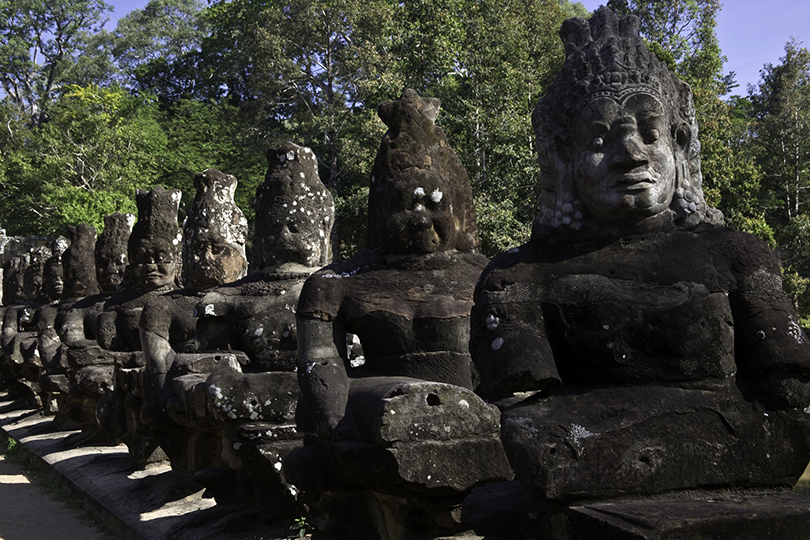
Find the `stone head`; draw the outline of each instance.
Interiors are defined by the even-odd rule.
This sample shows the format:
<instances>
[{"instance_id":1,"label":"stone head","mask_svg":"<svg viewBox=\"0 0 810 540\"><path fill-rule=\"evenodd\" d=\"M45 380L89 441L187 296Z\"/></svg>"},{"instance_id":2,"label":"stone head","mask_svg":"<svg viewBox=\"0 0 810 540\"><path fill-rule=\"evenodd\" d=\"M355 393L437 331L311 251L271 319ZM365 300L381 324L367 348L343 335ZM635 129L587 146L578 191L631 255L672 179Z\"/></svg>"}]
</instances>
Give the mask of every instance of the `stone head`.
<instances>
[{"instance_id":1,"label":"stone head","mask_svg":"<svg viewBox=\"0 0 810 540\"><path fill-rule=\"evenodd\" d=\"M451 250L469 251L477 249L479 242L470 186L468 176L459 159L448 143L442 129L434 124L439 112L439 100L434 98L421 98L414 90L406 89L398 100L385 102L378 107L378 115L389 128L383 138L372 172L369 196L368 247L395 254L423 254Z\"/></svg>"},{"instance_id":2,"label":"stone head","mask_svg":"<svg viewBox=\"0 0 810 540\"><path fill-rule=\"evenodd\" d=\"M144 291L175 288L180 285L180 274L182 267L181 251L182 245L182 232L177 222L181 191L176 189L166 191L161 187L156 187L150 191L138 189L136 193L136 203L138 210L138 219L128 240L128 257L135 288Z\"/></svg>"},{"instance_id":3,"label":"stone head","mask_svg":"<svg viewBox=\"0 0 810 540\"><path fill-rule=\"evenodd\" d=\"M23 286L25 299L30 299L45 300L44 276L45 266L47 261L51 255L51 250L43 246L31 249L29 263L25 270Z\"/></svg>"},{"instance_id":4,"label":"stone head","mask_svg":"<svg viewBox=\"0 0 810 540\"><path fill-rule=\"evenodd\" d=\"M237 181L234 176L225 174L215 169L208 169L194 176L196 193L184 224L183 266L185 284L194 288L203 289L235 281L247 273L247 260L244 248L248 227L246 218L234 201L234 197Z\"/></svg>"},{"instance_id":5,"label":"stone head","mask_svg":"<svg viewBox=\"0 0 810 540\"><path fill-rule=\"evenodd\" d=\"M321 267L331 262L330 238L334 220L334 204L332 195L319 179L317 159L311 149L288 143L281 147L267 151L268 169L264 183L257 188L255 202L255 231L253 247L254 267L260 269L287 263L296 263L309 267Z\"/></svg>"},{"instance_id":6,"label":"stone head","mask_svg":"<svg viewBox=\"0 0 810 540\"><path fill-rule=\"evenodd\" d=\"M26 299L24 295L24 282L25 270L30 262L30 254L24 253L16 256L9 260L4 270L3 296L3 304L22 301Z\"/></svg>"},{"instance_id":7,"label":"stone head","mask_svg":"<svg viewBox=\"0 0 810 540\"><path fill-rule=\"evenodd\" d=\"M104 229L95 244L94 254L97 284L101 291L108 294L116 292L123 282L128 262L128 240L135 222L135 216L130 213L116 213L104 216Z\"/></svg>"},{"instance_id":8,"label":"stone head","mask_svg":"<svg viewBox=\"0 0 810 540\"><path fill-rule=\"evenodd\" d=\"M537 137L542 207L534 225L541 230L568 227L578 230L586 220L611 220L638 219L671 211L679 221L691 226L702 221L722 222L722 214L706 205L702 194L698 134L691 89L648 50L638 34L638 19L634 16L619 17L603 6L588 20L577 18L566 20L560 32L567 56L562 69L534 110L533 125Z\"/></svg>"},{"instance_id":9,"label":"stone head","mask_svg":"<svg viewBox=\"0 0 810 540\"><path fill-rule=\"evenodd\" d=\"M64 266L62 260L64 253L69 249L70 241L65 237L60 235L53 240L50 248L51 254L45 263L43 273L43 286L45 295L52 300L58 300L64 296L65 284Z\"/></svg>"},{"instance_id":10,"label":"stone head","mask_svg":"<svg viewBox=\"0 0 810 540\"><path fill-rule=\"evenodd\" d=\"M63 296L67 298L78 298L98 294L98 289L94 251L96 246L97 233L95 227L84 223L74 226L68 226L68 232L70 239L70 247L67 248L62 256L62 263L64 275L65 289Z\"/></svg>"}]
</instances>

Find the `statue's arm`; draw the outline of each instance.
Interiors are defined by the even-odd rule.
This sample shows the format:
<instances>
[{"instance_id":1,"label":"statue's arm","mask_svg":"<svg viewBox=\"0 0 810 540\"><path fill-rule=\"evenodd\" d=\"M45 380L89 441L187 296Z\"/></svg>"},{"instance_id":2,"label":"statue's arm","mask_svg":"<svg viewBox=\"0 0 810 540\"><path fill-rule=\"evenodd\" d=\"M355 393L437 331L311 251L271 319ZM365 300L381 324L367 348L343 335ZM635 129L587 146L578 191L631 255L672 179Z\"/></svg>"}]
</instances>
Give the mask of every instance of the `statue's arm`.
<instances>
[{"instance_id":1,"label":"statue's arm","mask_svg":"<svg viewBox=\"0 0 810 540\"><path fill-rule=\"evenodd\" d=\"M97 345L96 341L87 338L87 334L85 326L86 317L88 316L88 308L71 308L66 314L60 330L60 335L62 342L71 347L81 347L85 348L90 346Z\"/></svg>"},{"instance_id":2,"label":"statue's arm","mask_svg":"<svg viewBox=\"0 0 810 540\"><path fill-rule=\"evenodd\" d=\"M167 338L151 330L145 329L142 326L139 330L143 354L147 370L150 375L155 392L157 396L161 396L163 392L165 383L169 369L175 359L175 352Z\"/></svg>"},{"instance_id":3,"label":"statue's arm","mask_svg":"<svg viewBox=\"0 0 810 540\"><path fill-rule=\"evenodd\" d=\"M810 341L799 324L799 317L793 305L783 293L779 265L775 257L768 251L762 255L747 253L749 260L760 261L757 265L746 265L738 278L737 289L729 294L734 318L735 346L735 357L738 368L738 378L743 387L770 406L781 409L804 408L810 405Z\"/></svg>"},{"instance_id":4,"label":"statue's arm","mask_svg":"<svg viewBox=\"0 0 810 540\"><path fill-rule=\"evenodd\" d=\"M344 326L337 321L327 321L313 317L299 317L297 322L298 338L298 377L304 404L319 434L328 436L345 415L349 386L349 380L344 363L346 334Z\"/></svg>"},{"instance_id":5,"label":"statue's arm","mask_svg":"<svg viewBox=\"0 0 810 540\"><path fill-rule=\"evenodd\" d=\"M2 329L2 345L4 349L10 346L13 341L15 336L19 329L19 306L11 306L5 311Z\"/></svg>"},{"instance_id":6,"label":"statue's arm","mask_svg":"<svg viewBox=\"0 0 810 540\"><path fill-rule=\"evenodd\" d=\"M482 389L489 394L500 394L538 390L561 384L554 357L546 335L545 324L539 301L529 299L512 298L509 291L491 291L479 290L476 294L476 302L471 313L471 329L470 350L472 358L481 378Z\"/></svg>"}]
</instances>

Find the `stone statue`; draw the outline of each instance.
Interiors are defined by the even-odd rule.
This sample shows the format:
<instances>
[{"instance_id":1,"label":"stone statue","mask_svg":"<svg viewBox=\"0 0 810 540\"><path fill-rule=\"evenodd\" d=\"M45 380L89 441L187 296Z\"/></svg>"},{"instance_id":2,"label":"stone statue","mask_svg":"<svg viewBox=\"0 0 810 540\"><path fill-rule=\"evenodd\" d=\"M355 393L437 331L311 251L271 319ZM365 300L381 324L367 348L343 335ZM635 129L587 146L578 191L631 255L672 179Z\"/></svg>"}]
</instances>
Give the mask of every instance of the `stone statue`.
<instances>
[{"instance_id":1,"label":"stone statue","mask_svg":"<svg viewBox=\"0 0 810 540\"><path fill-rule=\"evenodd\" d=\"M40 364L42 371L38 379L43 392L43 407L47 413L54 414L58 411L58 395L67 390L66 355L62 355L60 334L66 315L73 304L86 296L98 293L93 256L93 251L97 237L95 227L82 223L77 226L68 226L69 241L63 237L57 238L52 249L53 255L46 268L45 277L46 289L50 289L49 296L55 300L41 307L38 324L38 344L34 361ZM65 247L57 247L61 243Z\"/></svg>"},{"instance_id":2,"label":"stone statue","mask_svg":"<svg viewBox=\"0 0 810 540\"><path fill-rule=\"evenodd\" d=\"M182 232L177 222L181 193L178 189L166 190L161 187L156 187L150 191L140 189L136 191L138 217L127 242L128 264L125 277L125 290L109 296L96 319L96 341L102 353L88 361L90 365L77 371L76 388L81 388L90 405L96 402L96 416L104 432L96 435L113 437L126 443L132 455L142 463L152 459L164 459L164 455L152 456L157 446L150 433L139 431L135 437L127 437L126 433L132 433L131 426L140 426L139 415L141 402L137 400L125 400L126 386L131 383L132 373L139 380L145 364L140 340L139 323L143 308L150 299L182 286L181 279L182 262L181 258Z\"/></svg>"},{"instance_id":3,"label":"stone statue","mask_svg":"<svg viewBox=\"0 0 810 540\"><path fill-rule=\"evenodd\" d=\"M245 275L248 266L244 246L247 233L247 220L233 200L237 183L236 178L214 169L207 169L194 177L196 193L184 225L183 269L186 279L187 289L152 298L145 308L140 327L141 340L143 344L146 363L157 396L165 391L169 393L161 401L174 393L171 388L164 388L166 377L177 353L197 353L195 308L205 290L217 285L233 282Z\"/></svg>"},{"instance_id":4,"label":"stone statue","mask_svg":"<svg viewBox=\"0 0 810 540\"><path fill-rule=\"evenodd\" d=\"M66 275L75 275L75 284L71 286L76 291L92 292L95 286L97 292L78 300L70 306L58 331L62 345L59 352L49 366L47 375L48 383L55 391L60 390L57 398L59 411L54 423L61 426L68 419L75 425L88 425L93 430L98 430L95 411L97 399L112 385L112 373L114 362L98 343L98 329L97 318L101 314L108 299L116 293L123 291L124 276L128 264L127 243L136 218L133 214L115 213L104 217L104 228L91 247L89 231L81 227L76 229L77 235L85 239L75 243L83 249L71 251L65 258L65 265L76 270L67 270Z\"/></svg>"},{"instance_id":5,"label":"stone statue","mask_svg":"<svg viewBox=\"0 0 810 540\"><path fill-rule=\"evenodd\" d=\"M22 272L22 287L13 294L19 300L5 307L2 331L2 344L5 361L10 370L8 378L13 389L11 393L15 395L15 402L5 407L12 409L18 404L39 407L42 403L38 379L41 366L37 353L39 316L41 307L61 295L62 290L60 252L54 257L51 249L40 245L32 249L20 262L18 272ZM67 239L60 237L61 241L54 241L54 248L63 250L67 245Z\"/></svg>"},{"instance_id":6,"label":"stone statue","mask_svg":"<svg viewBox=\"0 0 810 540\"><path fill-rule=\"evenodd\" d=\"M303 395L298 417L299 428L317 435L307 447L290 455L284 465L296 485L309 492L322 492L314 509L322 526L338 537L374 537L384 528L407 527L401 520L418 519L426 530L453 531L452 500L478 483L512 477L498 439L498 414L473 393L475 385L468 349L469 319L474 284L488 259L477 252L478 238L468 176L440 127L434 125L439 109L438 99L420 98L413 90L406 90L399 100L382 103L377 112L389 128L382 141L371 176L367 249L356 256L322 269L307 280L298 305L299 381ZM348 489L369 488L353 506L357 509L379 507L381 493L396 494L401 508L388 514L400 516L396 523L342 510ZM346 346L346 332L357 335L364 351L364 365L351 365ZM440 493L447 498L417 518L406 499L413 501ZM364 523L365 532L347 529L352 520Z\"/></svg>"},{"instance_id":7,"label":"stone statue","mask_svg":"<svg viewBox=\"0 0 810 540\"><path fill-rule=\"evenodd\" d=\"M142 392L136 397L145 401L140 417L150 423L162 448L170 458L174 469L189 472L212 466L209 458L200 460L200 456L212 456L215 466L219 461L221 433L205 414L198 415L193 407L188 410L183 406L185 394L204 381L212 366L212 354L198 354L196 305L209 288L231 282L244 276L248 267L244 246L248 229L246 217L233 201L237 179L214 169L208 169L194 176L196 193L184 224L183 265L185 289L154 297L145 305L140 321L140 334L151 391ZM178 393L176 387L184 382L190 384Z\"/></svg>"},{"instance_id":8,"label":"stone statue","mask_svg":"<svg viewBox=\"0 0 810 540\"><path fill-rule=\"evenodd\" d=\"M485 393L514 396L502 415L502 440L518 480L534 498L557 503L610 497L646 495L692 489L792 486L806 467L810 450L810 346L791 303L782 295L779 262L762 240L721 226L722 214L706 206L701 189L698 132L690 87L675 76L645 46L638 35L638 20L631 16L618 19L605 7L588 20L569 19L560 30L567 56L563 68L536 107L533 118L541 169L542 210L535 222L531 242L496 257L483 274L475 293L470 347Z\"/></svg>"},{"instance_id":9,"label":"stone statue","mask_svg":"<svg viewBox=\"0 0 810 540\"><path fill-rule=\"evenodd\" d=\"M304 281L314 272L330 262L330 242L334 216L333 197L319 179L316 155L309 148L289 143L267 151L268 167L265 180L256 190L252 272L246 278L214 288L204 295L198 305L197 339L201 351L212 351L217 360L205 383L205 411L209 418L218 421L222 435L222 466L195 474L195 479L204 484L220 503L242 501L260 507L264 516L291 518L301 514L303 508L295 501L294 490L286 483L281 463L287 452L302 445L302 434L295 429L295 414L299 393L295 370L297 366L297 333L295 311ZM187 411L192 409L194 393L182 393Z\"/></svg>"}]
</instances>

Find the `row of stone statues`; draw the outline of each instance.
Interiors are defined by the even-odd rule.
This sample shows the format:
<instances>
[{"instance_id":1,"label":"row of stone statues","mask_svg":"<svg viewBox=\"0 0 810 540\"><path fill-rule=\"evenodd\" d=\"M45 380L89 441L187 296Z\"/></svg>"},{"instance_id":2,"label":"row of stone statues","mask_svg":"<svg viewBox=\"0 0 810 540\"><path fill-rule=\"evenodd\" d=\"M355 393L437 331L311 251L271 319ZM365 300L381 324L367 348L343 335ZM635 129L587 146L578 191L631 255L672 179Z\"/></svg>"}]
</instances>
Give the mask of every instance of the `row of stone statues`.
<instances>
[{"instance_id":1,"label":"row of stone statues","mask_svg":"<svg viewBox=\"0 0 810 540\"><path fill-rule=\"evenodd\" d=\"M268 152L268 175L256 193L252 262L246 255L247 221L233 201L236 178L209 168L195 177L196 194L182 228L177 224L179 190L138 191L138 215L108 215L100 238L86 224L69 229L71 239L11 262L6 270L2 383L19 405L40 406L54 416L53 429L81 428L66 444L112 440L125 443L139 464L169 458L174 469L191 475L220 502L258 505L268 518L308 516L317 529L334 538L433 538L465 530L461 504L475 486L516 479L531 497L550 505L696 489L792 486L810 460L810 348L791 303L782 295L779 262L762 241L722 226L722 214L706 205L702 195L697 124L689 86L678 79L641 42L635 17L620 18L603 7L590 20L570 19L562 27L566 64L533 112L541 170L542 205L529 242L489 261L480 254L469 179L438 125L439 103L410 91L377 109L387 128L370 176L368 247L351 259L328 265L334 212L333 198L318 178L315 154L292 143Z\"/></svg>"}]
</instances>

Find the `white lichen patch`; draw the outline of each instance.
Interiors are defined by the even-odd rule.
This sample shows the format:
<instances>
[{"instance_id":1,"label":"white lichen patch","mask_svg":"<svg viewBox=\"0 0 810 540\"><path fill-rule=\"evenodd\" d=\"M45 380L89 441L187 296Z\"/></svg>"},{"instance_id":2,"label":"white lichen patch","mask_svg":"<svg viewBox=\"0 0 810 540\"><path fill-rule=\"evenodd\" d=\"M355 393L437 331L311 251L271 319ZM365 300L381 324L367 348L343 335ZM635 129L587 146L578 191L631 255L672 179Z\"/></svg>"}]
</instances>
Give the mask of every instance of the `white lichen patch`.
<instances>
[{"instance_id":1,"label":"white lichen patch","mask_svg":"<svg viewBox=\"0 0 810 540\"><path fill-rule=\"evenodd\" d=\"M468 409L470 408L470 405L466 400L462 399L457 403L462 407Z\"/></svg>"},{"instance_id":2,"label":"white lichen patch","mask_svg":"<svg viewBox=\"0 0 810 540\"><path fill-rule=\"evenodd\" d=\"M803 332L800 325L795 321L794 321L792 316L789 317L788 333L797 343L802 344L804 340Z\"/></svg>"},{"instance_id":3,"label":"white lichen patch","mask_svg":"<svg viewBox=\"0 0 810 540\"><path fill-rule=\"evenodd\" d=\"M492 314L488 314L485 320L486 328L490 331L494 331L499 325L499 319Z\"/></svg>"},{"instance_id":4,"label":"white lichen patch","mask_svg":"<svg viewBox=\"0 0 810 540\"><path fill-rule=\"evenodd\" d=\"M286 156L287 160L294 160L296 156L295 152L292 150L291 150L287 152Z\"/></svg>"},{"instance_id":5,"label":"white lichen patch","mask_svg":"<svg viewBox=\"0 0 810 540\"><path fill-rule=\"evenodd\" d=\"M215 307L213 304L209 304L205 306L204 311L204 316L215 316Z\"/></svg>"},{"instance_id":6,"label":"white lichen patch","mask_svg":"<svg viewBox=\"0 0 810 540\"><path fill-rule=\"evenodd\" d=\"M423 198L426 194L426 193L423 187L418 187L413 191L413 196L417 198Z\"/></svg>"},{"instance_id":7,"label":"white lichen patch","mask_svg":"<svg viewBox=\"0 0 810 540\"><path fill-rule=\"evenodd\" d=\"M576 446L578 450L582 450L581 440L596 435L596 434L589 431L585 428L577 424L572 424L569 429L569 437L574 446Z\"/></svg>"},{"instance_id":8,"label":"white lichen patch","mask_svg":"<svg viewBox=\"0 0 810 540\"><path fill-rule=\"evenodd\" d=\"M443 194L438 188L433 190L431 194L431 199L434 203L438 203L442 200L443 196Z\"/></svg>"}]
</instances>

